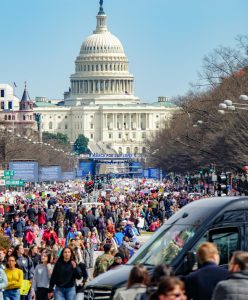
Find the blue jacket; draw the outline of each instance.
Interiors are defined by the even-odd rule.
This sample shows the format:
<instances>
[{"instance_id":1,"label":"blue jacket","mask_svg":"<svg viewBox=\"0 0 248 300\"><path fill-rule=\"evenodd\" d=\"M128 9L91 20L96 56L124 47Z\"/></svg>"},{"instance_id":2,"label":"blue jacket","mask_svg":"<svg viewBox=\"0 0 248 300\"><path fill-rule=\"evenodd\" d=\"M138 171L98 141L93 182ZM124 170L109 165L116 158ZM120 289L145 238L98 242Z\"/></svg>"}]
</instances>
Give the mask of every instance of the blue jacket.
<instances>
[{"instance_id":1,"label":"blue jacket","mask_svg":"<svg viewBox=\"0 0 248 300\"><path fill-rule=\"evenodd\" d=\"M121 232L117 232L116 234L115 232L114 239L118 247L122 244L124 236L125 235Z\"/></svg>"},{"instance_id":2,"label":"blue jacket","mask_svg":"<svg viewBox=\"0 0 248 300\"><path fill-rule=\"evenodd\" d=\"M189 300L211 300L214 289L218 282L224 280L228 278L229 274L228 270L221 267L211 262L207 262L199 269L193 272L186 276L185 281L186 293Z\"/></svg>"}]
</instances>

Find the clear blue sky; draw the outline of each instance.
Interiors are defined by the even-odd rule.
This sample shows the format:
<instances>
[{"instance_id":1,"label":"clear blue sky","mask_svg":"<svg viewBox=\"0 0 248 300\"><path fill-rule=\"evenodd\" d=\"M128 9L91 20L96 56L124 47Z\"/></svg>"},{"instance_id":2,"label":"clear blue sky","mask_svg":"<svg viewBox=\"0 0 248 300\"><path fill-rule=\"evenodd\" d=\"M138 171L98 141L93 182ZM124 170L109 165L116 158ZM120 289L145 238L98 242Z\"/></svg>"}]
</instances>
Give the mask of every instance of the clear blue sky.
<instances>
[{"instance_id":1,"label":"clear blue sky","mask_svg":"<svg viewBox=\"0 0 248 300\"><path fill-rule=\"evenodd\" d=\"M130 62L129 67L131 72L135 77L135 94L140 97L142 101L151 102L156 101L158 96L170 96L183 95L188 91L190 82L195 82L202 63L203 56L207 54L220 45L229 46L234 46L236 35L247 34L248 24L248 0L104 0L104 9L108 17L108 29L119 38L123 45ZM25 79L28 83L28 87L31 97L44 96L51 98L63 98L63 92L69 88L69 77L74 71L74 62L83 41L95 29L96 23L95 17L98 11L99 5L99 0L0 0L0 7L1 14L0 21L0 83L7 83L16 82L18 87L16 93L21 96Z\"/></svg>"}]
</instances>

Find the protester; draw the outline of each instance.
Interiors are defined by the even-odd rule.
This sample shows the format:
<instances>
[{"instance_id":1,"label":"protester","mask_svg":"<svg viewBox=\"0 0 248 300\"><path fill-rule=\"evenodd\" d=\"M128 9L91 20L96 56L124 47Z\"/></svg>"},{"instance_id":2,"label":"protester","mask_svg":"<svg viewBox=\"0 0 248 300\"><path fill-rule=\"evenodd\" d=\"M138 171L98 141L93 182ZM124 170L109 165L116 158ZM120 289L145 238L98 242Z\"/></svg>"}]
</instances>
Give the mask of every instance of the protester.
<instances>
[{"instance_id":1,"label":"protester","mask_svg":"<svg viewBox=\"0 0 248 300\"><path fill-rule=\"evenodd\" d=\"M159 282L157 291L156 291L150 296L150 300L175 300L173 299L180 300L187 300L187 298L185 294L184 283L179 279L175 277L162 277L160 282ZM218 299L221 300L221 299L222 298Z\"/></svg>"},{"instance_id":2,"label":"protester","mask_svg":"<svg viewBox=\"0 0 248 300\"><path fill-rule=\"evenodd\" d=\"M33 278L32 283L31 297L34 298L36 297L36 300L48 300L48 292L51 274L52 274L52 269L51 260L52 258L51 253L46 250L42 252L41 257L41 264L38 264L35 269Z\"/></svg>"},{"instance_id":3,"label":"protester","mask_svg":"<svg viewBox=\"0 0 248 300\"><path fill-rule=\"evenodd\" d=\"M185 282L188 299L197 300L211 300L213 291L215 287L219 281L224 280L229 276L229 272L225 268L219 267L220 258L219 253L217 248L214 244L209 242L205 242L200 245L197 251L197 256L199 265L199 269L193 272L186 277Z\"/></svg>"},{"instance_id":4,"label":"protester","mask_svg":"<svg viewBox=\"0 0 248 300\"><path fill-rule=\"evenodd\" d=\"M6 274L4 270L0 268L0 300L3 300L3 290L7 287L8 283L8 282Z\"/></svg>"},{"instance_id":5,"label":"protester","mask_svg":"<svg viewBox=\"0 0 248 300\"><path fill-rule=\"evenodd\" d=\"M117 267L122 266L120 265L124 264L124 255L121 253L119 252L115 254L114 257L114 261L108 268L108 270L111 270L116 268Z\"/></svg>"},{"instance_id":6,"label":"protester","mask_svg":"<svg viewBox=\"0 0 248 300\"><path fill-rule=\"evenodd\" d=\"M93 275L93 277L95 277L107 271L109 267L109 266L113 264L114 258L110 253L111 248L111 244L105 244L104 247L104 254L103 254L96 259Z\"/></svg>"},{"instance_id":7,"label":"protester","mask_svg":"<svg viewBox=\"0 0 248 300\"><path fill-rule=\"evenodd\" d=\"M55 300L63 300L61 299L68 300L75 299L76 295L76 279L80 279L82 275L80 270L75 261L75 257L70 247L65 247L62 251L60 256L54 267L50 281L49 292L48 296L50 300L54 293ZM56 287L54 291L53 290L55 285Z\"/></svg>"},{"instance_id":8,"label":"protester","mask_svg":"<svg viewBox=\"0 0 248 300\"><path fill-rule=\"evenodd\" d=\"M135 265L132 269L130 273L127 285L128 286L123 288L117 289L113 299L116 300L124 300L128 299L129 300L135 300L137 295L140 295L146 291L147 286L149 282L149 275L147 270L144 266L140 265Z\"/></svg>"},{"instance_id":9,"label":"protester","mask_svg":"<svg viewBox=\"0 0 248 300\"><path fill-rule=\"evenodd\" d=\"M248 252L236 251L233 255L229 263L229 270L231 274L227 280L219 282L216 287L213 294L212 300L248 300Z\"/></svg>"},{"instance_id":10,"label":"protester","mask_svg":"<svg viewBox=\"0 0 248 300\"><path fill-rule=\"evenodd\" d=\"M16 268L16 258L12 255L8 257L6 270L5 270L7 278L7 282L8 282L7 286L4 291L4 299L16 300L20 300L20 288L22 287L23 279L23 272L20 268Z\"/></svg>"}]
</instances>

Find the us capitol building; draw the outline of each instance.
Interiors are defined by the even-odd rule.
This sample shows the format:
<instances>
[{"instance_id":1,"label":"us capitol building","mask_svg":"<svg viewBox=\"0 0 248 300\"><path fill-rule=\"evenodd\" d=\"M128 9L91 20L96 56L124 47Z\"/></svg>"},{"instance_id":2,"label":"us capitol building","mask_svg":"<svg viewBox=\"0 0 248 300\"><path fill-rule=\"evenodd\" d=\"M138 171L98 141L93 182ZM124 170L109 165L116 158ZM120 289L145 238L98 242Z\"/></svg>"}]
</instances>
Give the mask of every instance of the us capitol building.
<instances>
[{"instance_id":1,"label":"us capitol building","mask_svg":"<svg viewBox=\"0 0 248 300\"><path fill-rule=\"evenodd\" d=\"M118 38L108 31L107 24L107 16L103 9L102 1L100 1L100 8L96 17L97 21L96 28L91 35L86 38L82 44L80 52L75 61L75 73L70 76L70 90L64 93L64 100L60 101L49 101L45 98L36 96L33 111L41 114L41 127L43 132L59 132L67 135L72 143L77 139L78 135L82 134L89 138L89 149L94 153L142 154L145 149L145 140L164 125L178 109L176 105L168 101L168 97L159 97L157 103L141 103L140 99L134 95L134 76L129 73L128 59L126 56L122 45Z\"/></svg>"}]
</instances>

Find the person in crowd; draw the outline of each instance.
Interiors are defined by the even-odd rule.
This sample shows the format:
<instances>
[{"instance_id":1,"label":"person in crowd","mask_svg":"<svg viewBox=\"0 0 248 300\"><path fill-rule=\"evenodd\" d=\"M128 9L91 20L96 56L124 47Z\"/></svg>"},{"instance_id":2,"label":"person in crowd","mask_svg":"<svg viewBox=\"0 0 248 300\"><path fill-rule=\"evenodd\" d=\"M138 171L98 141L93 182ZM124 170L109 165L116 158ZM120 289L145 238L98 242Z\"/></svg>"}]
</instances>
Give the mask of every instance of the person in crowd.
<instances>
[{"instance_id":1,"label":"person in crowd","mask_svg":"<svg viewBox=\"0 0 248 300\"><path fill-rule=\"evenodd\" d=\"M6 250L2 247L0 247L0 268L3 270L5 270L6 266Z\"/></svg>"},{"instance_id":2,"label":"person in crowd","mask_svg":"<svg viewBox=\"0 0 248 300\"><path fill-rule=\"evenodd\" d=\"M29 220L35 220L37 213L34 207L34 204L31 203L29 208L27 210L27 215Z\"/></svg>"},{"instance_id":3,"label":"person in crowd","mask_svg":"<svg viewBox=\"0 0 248 300\"><path fill-rule=\"evenodd\" d=\"M41 228L43 228L47 220L46 219L46 214L43 209L44 208L39 208L38 211L38 216L37 218L38 222L38 226Z\"/></svg>"},{"instance_id":4,"label":"person in crowd","mask_svg":"<svg viewBox=\"0 0 248 300\"><path fill-rule=\"evenodd\" d=\"M184 282L179 279L175 277L170 277L166 276L161 278L161 280L158 285L158 289L150 296L149 300L187 300L187 296L185 295Z\"/></svg>"},{"instance_id":5,"label":"person in crowd","mask_svg":"<svg viewBox=\"0 0 248 300\"><path fill-rule=\"evenodd\" d=\"M99 216L96 223L97 223L96 225L98 232L100 241L103 242L105 238L105 230L106 226L103 212L101 212L100 211Z\"/></svg>"},{"instance_id":6,"label":"person in crowd","mask_svg":"<svg viewBox=\"0 0 248 300\"><path fill-rule=\"evenodd\" d=\"M75 256L75 260L78 266L81 271L82 275L81 279L76 279L76 300L84 300L84 288L85 284L87 281L88 277L88 273L86 267L87 266L83 263L83 259L81 253L81 249L77 247L76 247L73 252Z\"/></svg>"},{"instance_id":7,"label":"person in crowd","mask_svg":"<svg viewBox=\"0 0 248 300\"><path fill-rule=\"evenodd\" d=\"M52 246L58 242L58 238L56 233L53 228L51 224L51 222L47 222L46 226L46 230L45 228L42 238L42 239L46 244L47 245L51 247Z\"/></svg>"},{"instance_id":8,"label":"person in crowd","mask_svg":"<svg viewBox=\"0 0 248 300\"><path fill-rule=\"evenodd\" d=\"M63 220L59 220L56 224L55 227L55 231L57 235L58 239L58 243L59 243L64 247L65 245L67 233L67 227L68 226L64 225L64 221Z\"/></svg>"},{"instance_id":9,"label":"person in crowd","mask_svg":"<svg viewBox=\"0 0 248 300\"><path fill-rule=\"evenodd\" d=\"M25 224L24 220L20 218L18 214L16 216L15 214L13 226L14 236L20 241L18 242L22 242L22 240L24 233Z\"/></svg>"},{"instance_id":10,"label":"person in crowd","mask_svg":"<svg viewBox=\"0 0 248 300\"><path fill-rule=\"evenodd\" d=\"M115 294L113 299L116 300L127 300L125 299L131 300L135 300L137 296L143 294L146 290L147 286L149 282L149 275L147 269L142 265L135 265L132 269L129 276L128 282L126 287L118 289L117 290Z\"/></svg>"},{"instance_id":11,"label":"person in crowd","mask_svg":"<svg viewBox=\"0 0 248 300\"><path fill-rule=\"evenodd\" d=\"M107 271L110 265L112 265L114 261L114 257L110 254L111 246L111 244L104 244L103 248L104 250L104 254L100 255L96 260L94 268L93 277L96 277L101 274Z\"/></svg>"},{"instance_id":12,"label":"person in crowd","mask_svg":"<svg viewBox=\"0 0 248 300\"><path fill-rule=\"evenodd\" d=\"M120 266L124 264L124 255L121 253L119 252L115 254L114 257L114 262L108 267L108 271L109 270L115 269L115 268Z\"/></svg>"},{"instance_id":13,"label":"person in crowd","mask_svg":"<svg viewBox=\"0 0 248 300\"><path fill-rule=\"evenodd\" d=\"M48 300L48 292L51 274L52 274L52 269L51 260L52 258L51 253L46 250L42 252L41 257L41 264L37 265L34 272L34 276L32 281L31 298L35 298L37 300Z\"/></svg>"},{"instance_id":14,"label":"person in crowd","mask_svg":"<svg viewBox=\"0 0 248 300\"><path fill-rule=\"evenodd\" d=\"M248 252L241 251L237 251L233 253L233 254L231 259L229 263L229 270L231 274L229 278L226 280L219 282L214 290L212 300L248 300Z\"/></svg>"},{"instance_id":15,"label":"person in crowd","mask_svg":"<svg viewBox=\"0 0 248 300\"><path fill-rule=\"evenodd\" d=\"M34 269L35 267L36 269L36 266L40 263L41 257L40 253L39 255L39 250L37 245L32 245L29 249L28 254L32 261Z\"/></svg>"},{"instance_id":16,"label":"person in crowd","mask_svg":"<svg viewBox=\"0 0 248 300\"><path fill-rule=\"evenodd\" d=\"M71 239L75 239L77 231L77 229L76 224L72 224L71 230L68 232L66 239L66 244L67 246L70 240Z\"/></svg>"},{"instance_id":17,"label":"person in crowd","mask_svg":"<svg viewBox=\"0 0 248 300\"><path fill-rule=\"evenodd\" d=\"M20 268L23 272L23 278L26 280L32 281L34 273L34 269L32 261L29 257L24 254L24 248L21 243L20 245L15 246L13 253L13 257L14 255L16 259L16 264L18 268ZM28 296L22 296L21 299L24 300L28 299Z\"/></svg>"},{"instance_id":18,"label":"person in crowd","mask_svg":"<svg viewBox=\"0 0 248 300\"><path fill-rule=\"evenodd\" d=\"M7 287L8 283L8 282L6 274L4 270L0 268L0 300L3 300L3 289L5 289Z\"/></svg>"},{"instance_id":19,"label":"person in crowd","mask_svg":"<svg viewBox=\"0 0 248 300\"><path fill-rule=\"evenodd\" d=\"M8 222L3 222L2 227L3 235L7 236L11 242L12 237L12 233L10 225Z\"/></svg>"},{"instance_id":20,"label":"person in crowd","mask_svg":"<svg viewBox=\"0 0 248 300\"><path fill-rule=\"evenodd\" d=\"M54 293L55 300L70 300L75 299L76 295L76 279L80 279L82 276L81 270L80 270L75 261L75 257L70 247L65 247L62 251L60 256L54 267L50 280L49 293L48 295L49 299L53 296L53 291ZM57 287L53 290L55 285Z\"/></svg>"},{"instance_id":21,"label":"person in crowd","mask_svg":"<svg viewBox=\"0 0 248 300\"><path fill-rule=\"evenodd\" d=\"M16 260L15 256L11 255L8 258L7 262L7 266L5 271L8 283L3 293L4 295L4 299L13 300L20 300L20 288L22 287L23 279L23 272L20 268L16 268Z\"/></svg>"},{"instance_id":22,"label":"person in crowd","mask_svg":"<svg viewBox=\"0 0 248 300\"><path fill-rule=\"evenodd\" d=\"M92 248L95 252L96 251L98 250L100 245L100 241L98 236L96 230L93 230L91 234L90 242L92 246Z\"/></svg>"},{"instance_id":23,"label":"person in crowd","mask_svg":"<svg viewBox=\"0 0 248 300\"><path fill-rule=\"evenodd\" d=\"M218 250L215 244L208 242L203 242L199 247L197 251L197 256L200 267L199 269L189 274L185 279L186 291L188 299L197 300L211 300L212 294L215 287L219 281L224 280L229 276L228 270L219 266L220 258Z\"/></svg>"},{"instance_id":24,"label":"person in crowd","mask_svg":"<svg viewBox=\"0 0 248 300\"><path fill-rule=\"evenodd\" d=\"M51 206L46 210L46 217L47 221L52 223L53 221L53 216L55 211L53 205L49 205Z\"/></svg>"},{"instance_id":25,"label":"person in crowd","mask_svg":"<svg viewBox=\"0 0 248 300\"><path fill-rule=\"evenodd\" d=\"M121 244L122 244L124 236L123 231L122 233L121 228L119 225L116 229L116 232L114 236L114 239L117 245L118 248Z\"/></svg>"},{"instance_id":26,"label":"person in crowd","mask_svg":"<svg viewBox=\"0 0 248 300\"><path fill-rule=\"evenodd\" d=\"M166 265L157 265L154 269L148 286L146 292L140 295L139 300L148 300L153 293L157 290L159 282L160 282L161 278L166 276L168 277L173 276L173 273L172 268ZM137 298L136 300L138 300Z\"/></svg>"},{"instance_id":27,"label":"person in crowd","mask_svg":"<svg viewBox=\"0 0 248 300\"><path fill-rule=\"evenodd\" d=\"M93 259L94 251L92 247L90 242L86 241L85 241L84 245L83 254L83 258L85 265L87 269L89 268L93 268Z\"/></svg>"}]
</instances>

